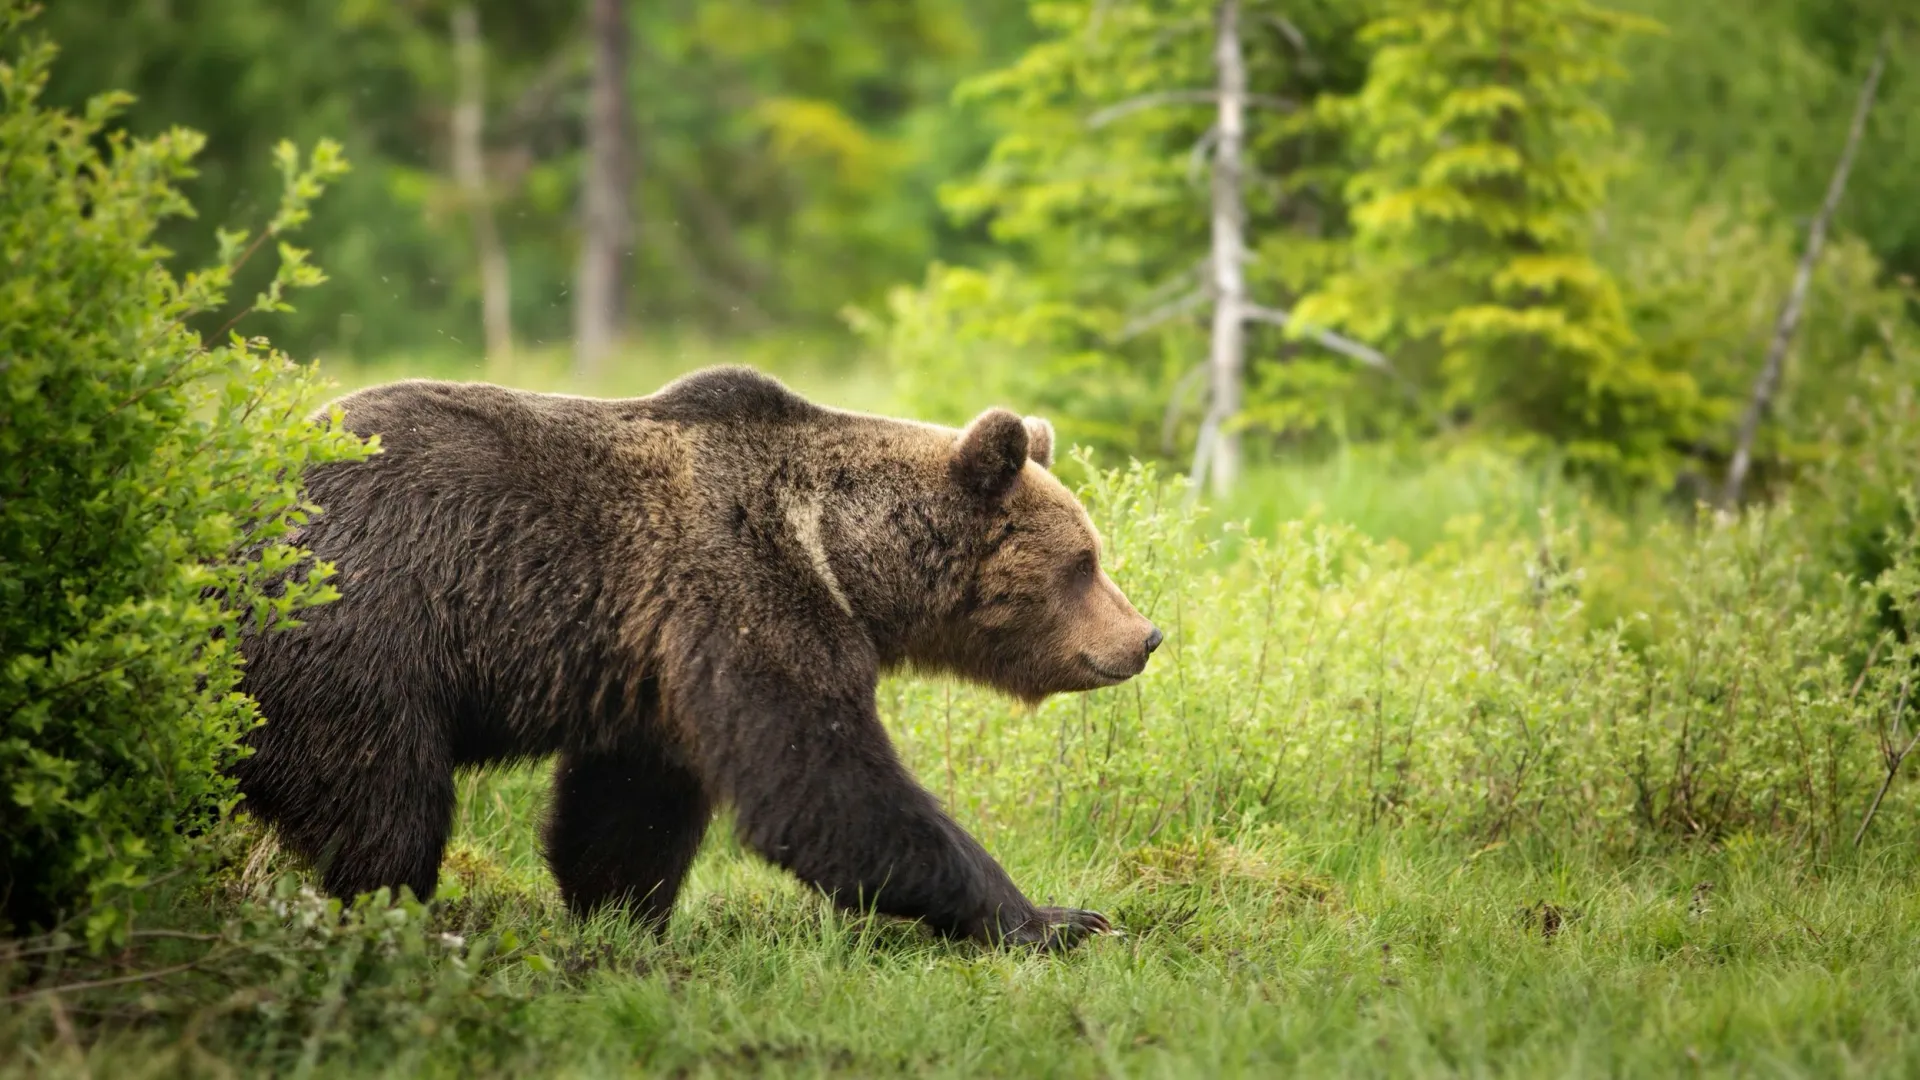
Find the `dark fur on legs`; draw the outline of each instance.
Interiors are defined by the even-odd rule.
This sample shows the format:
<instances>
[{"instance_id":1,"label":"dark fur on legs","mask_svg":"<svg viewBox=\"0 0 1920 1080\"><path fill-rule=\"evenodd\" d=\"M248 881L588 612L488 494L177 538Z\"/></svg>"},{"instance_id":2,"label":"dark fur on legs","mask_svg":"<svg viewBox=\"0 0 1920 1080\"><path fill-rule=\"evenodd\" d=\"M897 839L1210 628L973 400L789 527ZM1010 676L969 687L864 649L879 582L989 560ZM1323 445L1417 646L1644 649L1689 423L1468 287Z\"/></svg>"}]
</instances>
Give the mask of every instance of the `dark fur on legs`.
<instances>
[{"instance_id":1,"label":"dark fur on legs","mask_svg":"<svg viewBox=\"0 0 1920 1080\"><path fill-rule=\"evenodd\" d=\"M451 761L441 740L428 738L332 754L317 760L304 758L299 740L262 728L254 741L255 753L236 768L253 812L273 822L284 845L310 858L328 894L345 898L384 887L407 886L422 901L433 895L456 804ZM393 728L414 731L426 725L403 720ZM292 745L292 756L281 750Z\"/></svg>"},{"instance_id":2,"label":"dark fur on legs","mask_svg":"<svg viewBox=\"0 0 1920 1080\"><path fill-rule=\"evenodd\" d=\"M555 771L552 811L544 834L547 857L569 910L584 916L606 905L626 906L656 930L664 927L686 873L696 855L712 811L697 775L680 763L669 760L657 747L639 745L621 752L563 754Z\"/></svg>"}]
</instances>

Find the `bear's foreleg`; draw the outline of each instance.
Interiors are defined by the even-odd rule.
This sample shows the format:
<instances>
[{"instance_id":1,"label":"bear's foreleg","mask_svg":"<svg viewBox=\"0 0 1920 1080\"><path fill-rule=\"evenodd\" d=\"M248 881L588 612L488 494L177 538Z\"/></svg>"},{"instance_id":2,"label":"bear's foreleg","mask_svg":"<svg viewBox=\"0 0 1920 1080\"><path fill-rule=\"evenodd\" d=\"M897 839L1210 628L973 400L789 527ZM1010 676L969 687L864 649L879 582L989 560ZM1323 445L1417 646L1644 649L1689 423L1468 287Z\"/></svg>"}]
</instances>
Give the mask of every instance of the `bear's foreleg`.
<instances>
[{"instance_id":1,"label":"bear's foreleg","mask_svg":"<svg viewBox=\"0 0 1920 1080\"><path fill-rule=\"evenodd\" d=\"M732 802L744 843L822 891L841 907L920 919L946 935L989 943L1008 942L1069 948L1088 933L1109 929L1098 913L1034 906L975 838L950 819L898 759L873 706L873 678L839 678L839 691L823 695L820 687L730 662L683 706L699 718L701 759L710 790Z\"/></svg>"}]
</instances>

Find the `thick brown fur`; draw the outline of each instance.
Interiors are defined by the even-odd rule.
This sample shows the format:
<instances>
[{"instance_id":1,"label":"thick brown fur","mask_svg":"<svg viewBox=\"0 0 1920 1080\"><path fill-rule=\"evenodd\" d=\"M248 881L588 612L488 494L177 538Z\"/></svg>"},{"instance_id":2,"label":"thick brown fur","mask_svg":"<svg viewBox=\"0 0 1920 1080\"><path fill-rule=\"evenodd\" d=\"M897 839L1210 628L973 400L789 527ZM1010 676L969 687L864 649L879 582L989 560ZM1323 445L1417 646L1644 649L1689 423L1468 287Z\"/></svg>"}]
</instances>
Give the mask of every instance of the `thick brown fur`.
<instances>
[{"instance_id":1,"label":"thick brown fur","mask_svg":"<svg viewBox=\"0 0 1920 1080\"><path fill-rule=\"evenodd\" d=\"M882 672L905 665L986 683L1026 700L1116 683L1140 672L1160 636L1098 568L1098 536L1077 501L1050 473L1052 428L993 408L963 431L818 407L752 370L720 367L687 377L646 398L601 400L415 380L359 391L338 402L352 431L380 435L385 450L365 461L317 466L305 479L319 513L300 541L337 568L342 599L308 613L302 627L247 636L244 686L268 717L236 771L249 808L318 866L328 891L340 897L389 885L431 896L453 812L455 768L559 755L546 852L567 903L582 913L613 902L663 924L716 804L732 806L744 843L841 903L924 920L947 935L1063 946L1107 925L1098 913L1036 907L901 765L877 717L873 691Z\"/></svg>"}]
</instances>

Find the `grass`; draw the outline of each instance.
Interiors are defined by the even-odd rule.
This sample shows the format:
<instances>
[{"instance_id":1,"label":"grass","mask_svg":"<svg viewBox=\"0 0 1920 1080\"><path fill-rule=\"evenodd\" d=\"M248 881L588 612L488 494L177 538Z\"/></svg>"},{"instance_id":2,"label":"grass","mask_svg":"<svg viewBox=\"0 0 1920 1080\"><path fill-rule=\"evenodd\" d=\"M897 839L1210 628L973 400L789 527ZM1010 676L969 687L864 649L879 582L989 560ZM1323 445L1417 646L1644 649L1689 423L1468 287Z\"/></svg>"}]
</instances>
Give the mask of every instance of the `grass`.
<instances>
[{"instance_id":1,"label":"grass","mask_svg":"<svg viewBox=\"0 0 1920 1080\"><path fill-rule=\"evenodd\" d=\"M458 840L446 874L455 918L485 918L538 944L560 969L516 1015L510 1049L477 1040L464 1051L424 1042L396 1054L343 1051L327 1060L323 1075L772 1076L1326 1076L1909 1075L1920 1066L1920 910L1911 859L1893 852L1834 865L1808 865L1755 838L1631 861L1508 847L1469 849L1396 830L1349 833L1257 827L1231 838L1072 855L1027 842L1001 853L1032 892L1098 905L1127 930L1060 958L999 953L935 941L908 924L841 916L718 837L700 858L668 935L656 942L612 922L570 923L536 863L533 826L546 780L538 769L466 779ZM213 1074L224 1050L247 1072L241 1047L203 1046L188 1069L176 1033L120 1033L82 1055L63 1050L41 1003L15 1020L49 1037L19 1047L0 1076Z\"/></svg>"},{"instance_id":2,"label":"grass","mask_svg":"<svg viewBox=\"0 0 1920 1080\"><path fill-rule=\"evenodd\" d=\"M1128 931L1061 958L1007 956L933 942L905 926L836 917L788 881L719 841L700 860L667 941L652 946L603 927L615 947L568 994L542 999L540 1069L550 1075L898 1072L943 1076L1354 1075L1639 1075L1698 1072L1836 1076L1909 1073L1920 1064L1920 895L1911 890L1911 863L1895 855L1827 867L1803 864L1758 839L1633 861L1497 847L1471 850L1388 830L1320 835L1276 826L1232 838L1074 855L1019 843L1008 862L1033 893L1104 908ZM534 863L528 826L543 782L536 772L470 782L461 846L490 860L505 888L551 896Z\"/></svg>"}]
</instances>

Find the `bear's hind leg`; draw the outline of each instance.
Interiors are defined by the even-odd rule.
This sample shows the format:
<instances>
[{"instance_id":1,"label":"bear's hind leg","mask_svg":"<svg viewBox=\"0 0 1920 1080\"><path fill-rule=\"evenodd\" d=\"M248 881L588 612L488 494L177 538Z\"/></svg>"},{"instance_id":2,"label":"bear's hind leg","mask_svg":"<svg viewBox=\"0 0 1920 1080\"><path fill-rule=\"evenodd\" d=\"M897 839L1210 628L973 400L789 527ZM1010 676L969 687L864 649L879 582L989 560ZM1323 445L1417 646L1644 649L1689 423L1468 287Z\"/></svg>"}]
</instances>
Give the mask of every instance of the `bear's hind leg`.
<instances>
[{"instance_id":1,"label":"bear's hind leg","mask_svg":"<svg viewBox=\"0 0 1920 1080\"><path fill-rule=\"evenodd\" d=\"M582 916L608 904L627 905L654 929L665 927L680 886L698 849L710 819L710 803L696 775L656 747L633 747L607 753L573 753L562 755L555 770L553 807L545 834L547 858L569 909Z\"/></svg>"},{"instance_id":2,"label":"bear's hind leg","mask_svg":"<svg viewBox=\"0 0 1920 1080\"><path fill-rule=\"evenodd\" d=\"M241 788L273 793L269 818L285 844L305 856L319 874L326 894L345 899L386 886L396 890L406 884L422 902L433 896L456 801L451 764L438 746L415 746L402 753L363 752L339 759L318 761L276 752L280 747L268 746L247 761Z\"/></svg>"}]
</instances>

